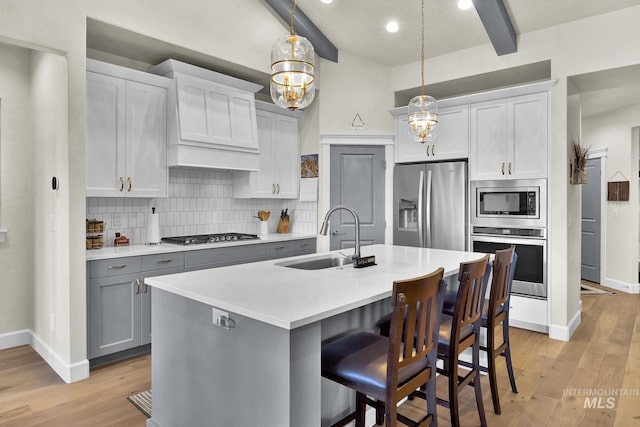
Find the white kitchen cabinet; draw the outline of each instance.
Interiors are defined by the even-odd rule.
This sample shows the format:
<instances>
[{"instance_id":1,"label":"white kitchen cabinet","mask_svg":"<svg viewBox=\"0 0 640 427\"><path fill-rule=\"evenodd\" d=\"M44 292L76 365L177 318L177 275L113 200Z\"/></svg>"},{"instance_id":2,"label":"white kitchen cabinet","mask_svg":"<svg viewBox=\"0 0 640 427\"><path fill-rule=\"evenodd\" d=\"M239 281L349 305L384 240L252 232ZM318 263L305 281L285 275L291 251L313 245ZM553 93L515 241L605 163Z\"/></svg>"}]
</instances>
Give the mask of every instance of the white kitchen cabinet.
<instances>
[{"instance_id":1,"label":"white kitchen cabinet","mask_svg":"<svg viewBox=\"0 0 640 427\"><path fill-rule=\"evenodd\" d=\"M406 113L396 115L396 142L395 147L396 153L396 163L406 163L468 158L469 152L469 106L467 104L456 106L439 108L438 124L434 130L435 137L434 141L423 144L414 141L409 133L408 116L404 107L400 112L404 111Z\"/></svg>"},{"instance_id":2,"label":"white kitchen cabinet","mask_svg":"<svg viewBox=\"0 0 640 427\"><path fill-rule=\"evenodd\" d=\"M166 133L166 111L167 88L172 82L168 79L96 61L87 60L87 132L86 155L86 184L87 196L146 197L165 197L167 190Z\"/></svg>"},{"instance_id":3,"label":"white kitchen cabinet","mask_svg":"<svg viewBox=\"0 0 640 427\"><path fill-rule=\"evenodd\" d=\"M469 163L471 180L524 179L547 178L547 151L548 117L547 92L470 104L470 150Z\"/></svg>"},{"instance_id":4,"label":"white kitchen cabinet","mask_svg":"<svg viewBox=\"0 0 640 427\"><path fill-rule=\"evenodd\" d=\"M260 172L235 172L233 181L235 198L269 198L294 199L298 197L298 187L300 172L299 137L299 118L301 113L284 110L274 105L257 101L256 108L258 135L260 146Z\"/></svg>"}]
</instances>

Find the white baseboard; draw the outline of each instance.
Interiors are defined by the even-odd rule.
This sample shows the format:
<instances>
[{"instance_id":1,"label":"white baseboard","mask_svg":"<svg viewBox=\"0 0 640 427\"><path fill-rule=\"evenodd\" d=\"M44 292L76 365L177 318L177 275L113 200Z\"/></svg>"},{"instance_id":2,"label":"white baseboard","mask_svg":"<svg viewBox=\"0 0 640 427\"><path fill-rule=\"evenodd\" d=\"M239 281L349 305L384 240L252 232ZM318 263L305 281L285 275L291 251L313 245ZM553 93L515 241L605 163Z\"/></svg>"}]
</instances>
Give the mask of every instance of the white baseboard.
<instances>
[{"instance_id":1,"label":"white baseboard","mask_svg":"<svg viewBox=\"0 0 640 427\"><path fill-rule=\"evenodd\" d=\"M631 294L640 294L640 284L636 283L627 283L620 281L608 278L604 278L604 279L601 285L623 292Z\"/></svg>"},{"instance_id":2,"label":"white baseboard","mask_svg":"<svg viewBox=\"0 0 640 427\"><path fill-rule=\"evenodd\" d=\"M546 334L549 332L549 327L541 324L510 318L509 321L509 327L515 327L521 329L525 329Z\"/></svg>"},{"instance_id":3,"label":"white baseboard","mask_svg":"<svg viewBox=\"0 0 640 427\"><path fill-rule=\"evenodd\" d=\"M32 346L49 365L66 383L70 383L82 380L89 377L89 361L85 359L79 362L68 364L36 334L32 332L32 337L33 341Z\"/></svg>"},{"instance_id":4,"label":"white baseboard","mask_svg":"<svg viewBox=\"0 0 640 427\"><path fill-rule=\"evenodd\" d=\"M44 360L66 383L70 383L82 380L89 377L89 361L85 359L79 362L68 364L36 334L30 330L22 330L3 334L0 334L0 350L26 345L30 345Z\"/></svg>"},{"instance_id":5,"label":"white baseboard","mask_svg":"<svg viewBox=\"0 0 640 427\"><path fill-rule=\"evenodd\" d=\"M581 301L580 303L580 307L571 319L567 326L561 325L549 325L549 337L553 339L564 341L569 341L571 337L581 322Z\"/></svg>"},{"instance_id":6,"label":"white baseboard","mask_svg":"<svg viewBox=\"0 0 640 427\"><path fill-rule=\"evenodd\" d=\"M32 345L32 332L26 328L25 330L21 330L2 334L0 334L0 350L26 345Z\"/></svg>"}]
</instances>

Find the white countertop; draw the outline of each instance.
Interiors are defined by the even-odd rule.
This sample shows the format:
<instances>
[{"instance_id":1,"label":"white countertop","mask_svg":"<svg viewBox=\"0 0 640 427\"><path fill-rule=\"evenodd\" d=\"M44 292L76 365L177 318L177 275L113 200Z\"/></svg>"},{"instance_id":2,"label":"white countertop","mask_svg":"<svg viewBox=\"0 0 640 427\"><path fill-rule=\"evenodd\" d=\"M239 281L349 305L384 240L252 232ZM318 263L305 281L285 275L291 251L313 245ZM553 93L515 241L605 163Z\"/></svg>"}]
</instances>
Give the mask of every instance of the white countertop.
<instances>
[{"instance_id":1,"label":"white countertop","mask_svg":"<svg viewBox=\"0 0 640 427\"><path fill-rule=\"evenodd\" d=\"M276 265L285 261L311 259L321 254L307 255L176 274L145 279L145 283L162 290L210 305L230 312L251 318L289 330L300 327L390 296L393 281L425 275L440 267L445 268L445 276L457 274L460 262L474 260L482 257L486 254L388 245L362 246L362 256L375 255L377 265L358 269L351 267L336 267L318 270L303 270ZM353 250L342 250L347 254L351 254Z\"/></svg>"},{"instance_id":2,"label":"white countertop","mask_svg":"<svg viewBox=\"0 0 640 427\"><path fill-rule=\"evenodd\" d=\"M285 241L296 240L318 237L314 234L306 234L288 233L286 234L274 233L261 238L257 240L234 241L221 243L211 243L192 245L182 245L167 243L163 243L156 245L133 245L116 247L112 246L86 251L86 260L88 261L117 258L133 256L148 255L172 252L178 252L225 247Z\"/></svg>"}]
</instances>

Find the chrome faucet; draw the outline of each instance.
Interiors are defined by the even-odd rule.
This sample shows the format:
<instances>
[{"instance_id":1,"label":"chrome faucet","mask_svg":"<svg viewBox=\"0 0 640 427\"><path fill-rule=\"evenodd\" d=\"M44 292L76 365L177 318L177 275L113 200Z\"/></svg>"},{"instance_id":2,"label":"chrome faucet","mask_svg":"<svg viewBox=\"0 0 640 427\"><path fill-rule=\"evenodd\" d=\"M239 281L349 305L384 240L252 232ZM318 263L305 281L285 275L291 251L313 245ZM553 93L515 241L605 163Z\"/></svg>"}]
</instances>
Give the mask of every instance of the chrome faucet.
<instances>
[{"instance_id":1,"label":"chrome faucet","mask_svg":"<svg viewBox=\"0 0 640 427\"><path fill-rule=\"evenodd\" d=\"M346 205L338 205L331 209L327 212L323 221L321 227L319 234L326 236L328 231L328 220L332 213L338 210L345 210L349 212L353 215L355 222L355 251L354 258L360 258L360 221L356 211L352 208Z\"/></svg>"}]
</instances>

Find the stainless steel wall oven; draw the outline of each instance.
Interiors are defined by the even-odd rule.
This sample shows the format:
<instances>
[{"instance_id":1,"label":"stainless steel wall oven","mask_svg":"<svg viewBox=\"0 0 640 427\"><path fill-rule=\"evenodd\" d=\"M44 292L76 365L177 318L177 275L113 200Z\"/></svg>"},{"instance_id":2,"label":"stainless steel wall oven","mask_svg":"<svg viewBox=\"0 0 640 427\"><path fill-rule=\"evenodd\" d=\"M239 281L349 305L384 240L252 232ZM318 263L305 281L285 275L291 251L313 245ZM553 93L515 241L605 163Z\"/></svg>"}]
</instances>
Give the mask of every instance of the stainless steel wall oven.
<instances>
[{"instance_id":1,"label":"stainless steel wall oven","mask_svg":"<svg viewBox=\"0 0 640 427\"><path fill-rule=\"evenodd\" d=\"M544 229L522 229L491 227L473 227L471 238L471 250L475 252L491 253L515 245L518 256L512 288L512 294L543 299L547 299L547 242Z\"/></svg>"}]
</instances>

